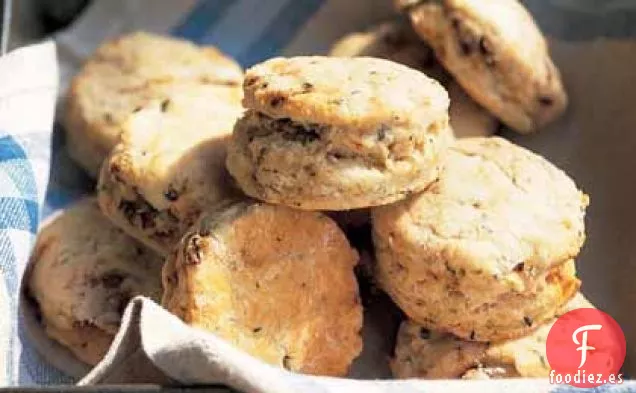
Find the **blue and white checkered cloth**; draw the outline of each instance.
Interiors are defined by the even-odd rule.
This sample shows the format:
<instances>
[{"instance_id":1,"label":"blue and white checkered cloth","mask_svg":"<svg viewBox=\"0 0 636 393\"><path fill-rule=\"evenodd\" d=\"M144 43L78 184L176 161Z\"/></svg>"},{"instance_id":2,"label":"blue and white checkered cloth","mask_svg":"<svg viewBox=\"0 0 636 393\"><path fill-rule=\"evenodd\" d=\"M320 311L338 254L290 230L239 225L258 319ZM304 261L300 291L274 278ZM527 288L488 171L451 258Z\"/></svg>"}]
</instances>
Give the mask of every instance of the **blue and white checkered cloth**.
<instances>
[{"instance_id":1,"label":"blue and white checkered cloth","mask_svg":"<svg viewBox=\"0 0 636 393\"><path fill-rule=\"evenodd\" d=\"M17 305L20 280L41 219L91 190L94 185L70 161L63 148L63 133L54 125L55 103L58 91L62 90L79 64L104 39L127 31L144 30L181 36L202 44L214 44L237 59L245 67L278 54L324 53L332 42L347 32L364 29L374 23L387 18L391 11L391 0L199 0L97 0L75 25L51 41L16 51L0 59L0 385L67 384L73 381L42 361L24 335ZM553 35L570 40L586 40L602 35L616 37L636 37L636 13L633 1L613 0L528 0L527 4L539 19L544 30ZM593 10L603 7L603 18ZM627 391L629 383L615 389Z\"/></svg>"}]
</instances>

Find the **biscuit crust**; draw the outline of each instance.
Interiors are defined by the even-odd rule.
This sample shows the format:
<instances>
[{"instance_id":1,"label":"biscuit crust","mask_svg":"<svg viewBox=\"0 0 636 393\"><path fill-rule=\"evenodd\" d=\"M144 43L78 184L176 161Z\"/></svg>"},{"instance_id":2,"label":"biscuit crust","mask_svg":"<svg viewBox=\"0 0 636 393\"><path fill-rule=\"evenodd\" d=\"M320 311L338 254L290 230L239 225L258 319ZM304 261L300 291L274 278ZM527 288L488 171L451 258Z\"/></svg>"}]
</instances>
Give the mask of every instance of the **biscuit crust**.
<instances>
[{"instance_id":1,"label":"biscuit crust","mask_svg":"<svg viewBox=\"0 0 636 393\"><path fill-rule=\"evenodd\" d=\"M161 267L163 259L130 237L109 222L107 218L100 212L95 198L89 198L79 202L62 213L40 231L30 262L32 269L28 282L28 293L37 303L46 332L52 338L64 345L81 360L92 365L96 364L106 352L118 328L123 310L132 296L143 295L159 301L161 294Z\"/></svg>"},{"instance_id":2,"label":"biscuit crust","mask_svg":"<svg viewBox=\"0 0 636 393\"><path fill-rule=\"evenodd\" d=\"M242 114L242 108L220 97L215 86L192 86L161 100L153 101L132 115L122 126L121 140L106 160L99 180L98 191L100 207L111 220L127 232L158 252L165 255L178 243L182 235L198 218L203 209L238 193L225 169L226 146L235 121Z\"/></svg>"},{"instance_id":3,"label":"biscuit crust","mask_svg":"<svg viewBox=\"0 0 636 393\"><path fill-rule=\"evenodd\" d=\"M439 180L422 193L401 202L372 210L375 249L378 260L377 277L382 286L411 318L431 329L453 333L463 338L481 341L495 341L517 337L535 329L538 324L551 318L559 307L578 290L579 283L570 260L577 255L584 241L584 214L589 200L567 175L541 157L500 138L469 138L459 140L449 151Z\"/></svg>"},{"instance_id":4,"label":"biscuit crust","mask_svg":"<svg viewBox=\"0 0 636 393\"><path fill-rule=\"evenodd\" d=\"M238 104L241 99L242 70L235 62L213 47L199 47L187 41L146 33L138 32L116 38L102 44L83 66L80 72L73 78L67 96L64 118L69 154L92 176L97 177L102 162L118 141L121 124L131 112L155 98L167 96L176 91L188 88L182 85L214 85L230 99Z\"/></svg>"},{"instance_id":5,"label":"biscuit crust","mask_svg":"<svg viewBox=\"0 0 636 393\"><path fill-rule=\"evenodd\" d=\"M555 318L540 327L529 335L516 339L494 344L465 341L451 335L431 331L411 321L404 321L399 330L394 357L390 363L395 378L417 378L440 379L461 377L467 379L528 378L545 378L549 376L550 368L547 361L546 348L547 335L559 316L578 308L595 308L581 293L577 294L561 308Z\"/></svg>"},{"instance_id":6,"label":"biscuit crust","mask_svg":"<svg viewBox=\"0 0 636 393\"><path fill-rule=\"evenodd\" d=\"M261 200L307 210L344 210L390 203L422 189L436 179L439 159L448 142L450 134L448 123L448 96L440 84L417 71L382 59L362 58L297 57L273 59L249 69L244 82L246 115L236 123L233 137L228 149L227 167L245 193Z\"/></svg>"},{"instance_id":7,"label":"biscuit crust","mask_svg":"<svg viewBox=\"0 0 636 393\"><path fill-rule=\"evenodd\" d=\"M402 20L396 20L382 23L364 32L351 33L335 43L330 52L330 56L343 57L354 57L367 56L387 59L414 68L439 81L448 91L450 101L449 116L454 136L458 138L482 136L490 136L497 130L498 122L496 118L469 97L460 86L443 68L436 59L433 50L417 35L409 24Z\"/></svg>"},{"instance_id":8,"label":"biscuit crust","mask_svg":"<svg viewBox=\"0 0 636 393\"><path fill-rule=\"evenodd\" d=\"M203 216L200 221L183 239L179 246L168 259L163 271L164 294L162 305L189 324L213 332L249 353L271 364L302 373L338 376L345 375L352 361L361 351L362 312L356 279L353 272L358 256L335 223L325 215L252 202L229 202Z\"/></svg>"},{"instance_id":9,"label":"biscuit crust","mask_svg":"<svg viewBox=\"0 0 636 393\"><path fill-rule=\"evenodd\" d=\"M438 59L475 101L485 107L511 128L521 133L529 133L535 131L561 115L567 106L567 97L562 84L559 72L551 60L545 39L530 14L518 0L439 0L438 1L404 2L414 28L417 32L434 50Z\"/></svg>"}]
</instances>

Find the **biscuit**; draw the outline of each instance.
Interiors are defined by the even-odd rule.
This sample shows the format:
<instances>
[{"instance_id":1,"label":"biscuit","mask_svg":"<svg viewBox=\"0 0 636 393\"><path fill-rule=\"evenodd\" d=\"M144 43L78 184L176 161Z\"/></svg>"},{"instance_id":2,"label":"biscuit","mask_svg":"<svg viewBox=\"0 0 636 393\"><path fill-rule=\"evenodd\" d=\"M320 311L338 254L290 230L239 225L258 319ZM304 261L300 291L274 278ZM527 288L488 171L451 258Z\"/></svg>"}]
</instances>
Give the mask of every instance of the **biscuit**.
<instances>
[{"instance_id":1,"label":"biscuit","mask_svg":"<svg viewBox=\"0 0 636 393\"><path fill-rule=\"evenodd\" d=\"M567 97L561 81L559 72L551 60L546 41L529 12L516 0L446 0L422 1L402 0L398 6L406 8L415 30L433 49L438 59L474 100L494 114L504 123L520 133L531 133L561 115L567 106Z\"/></svg>"},{"instance_id":2,"label":"biscuit","mask_svg":"<svg viewBox=\"0 0 636 393\"><path fill-rule=\"evenodd\" d=\"M123 310L132 296L143 295L159 301L161 294L161 267L164 259L147 249L113 225L100 211L94 197L79 202L60 214L40 231L30 261L31 272L28 281L28 292L37 304L46 333L53 339L65 346L78 358L84 362L93 365L99 362L108 349L112 340L118 329Z\"/></svg>"},{"instance_id":3,"label":"biscuit","mask_svg":"<svg viewBox=\"0 0 636 393\"><path fill-rule=\"evenodd\" d=\"M463 341L451 335L433 332L411 321L404 321L399 330L394 357L391 362L391 368L395 378L417 378L440 379L461 377L465 379L516 378L522 377L540 378L549 376L550 368L547 361L546 348L547 335L555 322L556 318L541 326L530 335L517 339L493 344L477 342ZM579 293L561 309L556 317L578 308L594 308L581 293Z\"/></svg>"},{"instance_id":4,"label":"biscuit","mask_svg":"<svg viewBox=\"0 0 636 393\"><path fill-rule=\"evenodd\" d=\"M455 138L481 137L486 137L494 135L500 126L498 120L466 94L466 93L456 81L452 80L446 86L451 102L449 110L450 122Z\"/></svg>"},{"instance_id":5,"label":"biscuit","mask_svg":"<svg viewBox=\"0 0 636 393\"><path fill-rule=\"evenodd\" d=\"M372 57L390 60L424 72L428 76L439 81L442 85L446 85L450 77L437 61L432 50L414 31L409 22L401 19L379 24L364 32L356 32L346 35L335 43L330 50L329 55L336 57Z\"/></svg>"},{"instance_id":6,"label":"biscuit","mask_svg":"<svg viewBox=\"0 0 636 393\"><path fill-rule=\"evenodd\" d=\"M297 372L320 375L345 375L352 361L361 351L362 311L354 269L358 256L335 223L322 213L293 210L286 207L248 202L229 202L204 215L168 258L163 271L164 294L162 305L189 324L213 332L244 351L269 363Z\"/></svg>"},{"instance_id":7,"label":"biscuit","mask_svg":"<svg viewBox=\"0 0 636 393\"><path fill-rule=\"evenodd\" d=\"M97 176L102 162L118 141L121 123L133 111L154 98L168 96L173 92L183 89L182 84L190 84L216 86L220 95L238 104L241 98L242 70L235 62L213 47L199 47L184 40L145 33L133 33L106 42L99 47L73 79L68 92L64 118L69 153L91 176Z\"/></svg>"},{"instance_id":8,"label":"biscuit","mask_svg":"<svg viewBox=\"0 0 636 393\"><path fill-rule=\"evenodd\" d=\"M371 209L377 261L377 280L410 318L430 329L452 333L462 338L480 341L497 341L514 338L528 333L553 316L557 309L575 293L579 286L571 259L577 255L584 241L584 214L589 200L567 175L543 158L498 137L460 139L448 151L439 180L421 193L395 204Z\"/></svg>"},{"instance_id":9,"label":"biscuit","mask_svg":"<svg viewBox=\"0 0 636 393\"><path fill-rule=\"evenodd\" d=\"M391 203L423 189L437 177L439 158L445 149L450 135L448 120L448 95L440 84L417 71L389 61L372 58L297 57L272 59L247 70L244 86L244 106L249 110L237 123L228 150L227 167L243 191L253 197L269 202L309 210L345 210Z\"/></svg>"},{"instance_id":10,"label":"biscuit","mask_svg":"<svg viewBox=\"0 0 636 393\"><path fill-rule=\"evenodd\" d=\"M365 32L353 33L346 36L334 44L330 52L330 56L345 57L368 56L390 60L416 69L437 80L447 88L450 99L450 123L455 137L460 138L464 137L487 136L494 134L498 126L498 121L489 112L473 101L442 67L435 58L431 48L422 41L413 30L411 26L400 20L383 23Z\"/></svg>"},{"instance_id":11,"label":"biscuit","mask_svg":"<svg viewBox=\"0 0 636 393\"><path fill-rule=\"evenodd\" d=\"M116 224L130 234L161 254L167 254L179 241L184 232L197 220L202 209L237 194L225 169L225 149L235 121L242 114L242 108L218 98L214 87L199 85L184 89L164 100L153 101L132 115L122 126L121 140L105 161L99 180L98 189L99 204L105 214Z\"/></svg>"}]
</instances>

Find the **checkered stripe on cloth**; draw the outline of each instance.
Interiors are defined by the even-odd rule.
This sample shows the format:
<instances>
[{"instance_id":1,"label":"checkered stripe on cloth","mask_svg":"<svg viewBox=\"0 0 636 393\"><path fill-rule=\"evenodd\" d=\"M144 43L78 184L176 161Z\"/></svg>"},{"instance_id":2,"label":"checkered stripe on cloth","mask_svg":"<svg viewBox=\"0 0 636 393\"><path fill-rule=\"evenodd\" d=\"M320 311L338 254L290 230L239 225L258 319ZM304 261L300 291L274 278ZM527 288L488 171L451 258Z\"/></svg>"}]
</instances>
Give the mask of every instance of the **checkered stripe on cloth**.
<instances>
[{"instance_id":1,"label":"checkered stripe on cloth","mask_svg":"<svg viewBox=\"0 0 636 393\"><path fill-rule=\"evenodd\" d=\"M49 175L52 127L57 86L57 63L54 43L48 42L13 52L0 60L0 386L20 383L31 384L43 381L62 382L68 380L54 369L39 361L33 361L39 357L23 337L22 322L19 317L18 298L21 277L35 238L40 219L40 207L43 202Z\"/></svg>"}]
</instances>

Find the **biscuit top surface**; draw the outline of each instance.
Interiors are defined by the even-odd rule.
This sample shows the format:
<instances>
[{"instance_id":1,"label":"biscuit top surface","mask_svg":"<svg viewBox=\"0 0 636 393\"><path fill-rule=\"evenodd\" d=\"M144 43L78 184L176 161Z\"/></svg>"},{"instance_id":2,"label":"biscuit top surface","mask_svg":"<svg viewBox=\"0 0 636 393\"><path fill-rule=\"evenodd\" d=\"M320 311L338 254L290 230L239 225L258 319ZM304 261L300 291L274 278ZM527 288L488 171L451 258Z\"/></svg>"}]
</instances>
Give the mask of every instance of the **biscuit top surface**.
<instances>
[{"instance_id":1,"label":"biscuit top surface","mask_svg":"<svg viewBox=\"0 0 636 393\"><path fill-rule=\"evenodd\" d=\"M97 327L112 334L116 334L123 309L131 297L141 294L158 300L161 293L161 274L162 258L147 249L116 227L101 213L93 197L79 202L53 219L39 234L31 259L33 267L29 282L30 293L36 298L47 322L59 329L71 329L78 324Z\"/></svg>"},{"instance_id":2,"label":"biscuit top surface","mask_svg":"<svg viewBox=\"0 0 636 393\"><path fill-rule=\"evenodd\" d=\"M425 1L413 6L412 17L414 23L429 27L429 40L441 41L452 38L455 34L459 34L460 39L478 42L485 39L492 47L487 49L494 51L498 57L514 57L532 67L539 67L543 70L547 51L547 45L543 36L531 15L518 0L441 0L439 1ZM442 28L451 29L447 31L435 31ZM450 25L444 25L450 19ZM469 39L473 34L478 36Z\"/></svg>"},{"instance_id":3,"label":"biscuit top surface","mask_svg":"<svg viewBox=\"0 0 636 393\"><path fill-rule=\"evenodd\" d=\"M79 72L72 80L67 96L64 120L73 151L88 155L94 150L99 157L76 157L94 174L99 173L99 164L118 141L121 123L136 109L146 104L152 99L170 95L198 85L225 89L236 97L232 100L241 100L242 69L237 63L213 47L200 47L183 40L145 33L134 33L106 41L84 64Z\"/></svg>"},{"instance_id":4,"label":"biscuit top surface","mask_svg":"<svg viewBox=\"0 0 636 393\"><path fill-rule=\"evenodd\" d=\"M73 80L69 94L74 105L82 108L83 115L88 121L100 122L107 126L113 126L124 120L134 107L142 104L151 98L178 90L183 83L225 86L229 89L233 87L238 88L242 82L242 70L238 64L213 47L199 47L187 41L144 33L135 33L106 42L91 56Z\"/></svg>"},{"instance_id":5,"label":"biscuit top surface","mask_svg":"<svg viewBox=\"0 0 636 393\"><path fill-rule=\"evenodd\" d=\"M244 110L238 104L222 97L222 88L206 85L192 87L173 94L169 98L151 101L148 105L130 116L122 125L121 141L110 156L109 163L118 167L118 177L132 186L156 208L164 209L169 207L170 203L165 196L166 190L173 188L181 194L196 194L199 189L204 193L210 193L211 189L223 187L225 172L224 166L225 152L225 145L232 132L234 123ZM206 196L196 195L199 199Z\"/></svg>"},{"instance_id":6,"label":"biscuit top surface","mask_svg":"<svg viewBox=\"0 0 636 393\"><path fill-rule=\"evenodd\" d=\"M373 58L336 58L315 56L311 57L276 58L257 65L247 71L244 83L244 106L274 118L290 118L296 122L359 128L383 124L387 126L413 126L430 123L446 117L449 104L448 94L439 83L420 72L390 61Z\"/></svg>"},{"instance_id":7,"label":"biscuit top surface","mask_svg":"<svg viewBox=\"0 0 636 393\"><path fill-rule=\"evenodd\" d=\"M359 336L362 320L362 312L354 270L358 255L350 246L345 236L331 219L319 213L297 211L281 206L240 202L223 206L204 215L193 231L184 237L174 256L169 257L163 271L165 289L163 305L189 323L215 332L250 353L270 363L310 374L343 375L351 361L360 351L361 341Z\"/></svg>"},{"instance_id":8,"label":"biscuit top surface","mask_svg":"<svg viewBox=\"0 0 636 393\"><path fill-rule=\"evenodd\" d=\"M220 87L200 85L184 86L184 87L161 99L154 99L134 113L130 115L121 127L121 143L127 145L131 148L142 148L150 154L171 153L178 156L194 147L199 143L231 134L235 120L240 116L243 110L236 98L233 91Z\"/></svg>"},{"instance_id":9,"label":"biscuit top surface","mask_svg":"<svg viewBox=\"0 0 636 393\"><path fill-rule=\"evenodd\" d=\"M509 273L515 269L526 269L534 275L560 264L577 255L584 240L584 214L589 198L578 190L574 182L562 171L540 156L498 137L461 139L449 151L439 180L422 193L395 205L379 208L374 211L375 230L394 235L411 245L420 245L430 252L441 252L452 257L453 264L470 272L481 271L496 275Z\"/></svg>"},{"instance_id":10,"label":"biscuit top surface","mask_svg":"<svg viewBox=\"0 0 636 393\"><path fill-rule=\"evenodd\" d=\"M214 47L200 47L186 40L141 32L137 32L116 38L101 45L87 63L87 67L99 66L105 67L109 66L119 69L122 74L135 74L149 82L165 82L174 79L187 79L196 80L203 83L226 84L240 84L242 80L242 70L238 64Z\"/></svg>"}]
</instances>

